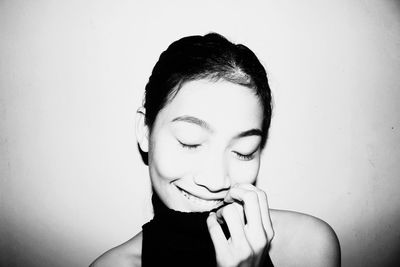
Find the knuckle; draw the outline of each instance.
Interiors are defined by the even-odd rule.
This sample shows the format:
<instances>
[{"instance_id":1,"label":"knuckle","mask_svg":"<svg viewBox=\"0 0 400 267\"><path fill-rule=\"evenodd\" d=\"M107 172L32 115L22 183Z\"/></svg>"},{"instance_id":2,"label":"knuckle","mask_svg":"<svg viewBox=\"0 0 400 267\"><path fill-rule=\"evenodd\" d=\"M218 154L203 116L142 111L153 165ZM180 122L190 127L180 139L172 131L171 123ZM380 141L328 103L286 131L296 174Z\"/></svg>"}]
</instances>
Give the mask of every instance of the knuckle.
<instances>
[{"instance_id":1,"label":"knuckle","mask_svg":"<svg viewBox=\"0 0 400 267\"><path fill-rule=\"evenodd\" d=\"M258 196L256 192L252 191L249 191L245 193L243 197L244 200L248 202L249 201L258 201Z\"/></svg>"},{"instance_id":2,"label":"knuckle","mask_svg":"<svg viewBox=\"0 0 400 267\"><path fill-rule=\"evenodd\" d=\"M243 253L243 258L246 259L251 258L254 254L253 250L249 247L243 251L244 255Z\"/></svg>"},{"instance_id":3,"label":"knuckle","mask_svg":"<svg viewBox=\"0 0 400 267\"><path fill-rule=\"evenodd\" d=\"M221 212L223 216L226 216L233 213L231 212L234 212L234 208L236 208L231 204L229 205L228 205L222 208Z\"/></svg>"},{"instance_id":4,"label":"knuckle","mask_svg":"<svg viewBox=\"0 0 400 267\"><path fill-rule=\"evenodd\" d=\"M235 253L232 253L231 257L217 257L217 261L219 266L230 267L242 266L242 264L247 262L251 262L255 254L251 248L247 247L248 248L237 248Z\"/></svg>"},{"instance_id":5,"label":"knuckle","mask_svg":"<svg viewBox=\"0 0 400 267\"><path fill-rule=\"evenodd\" d=\"M230 204L233 206L235 212L239 212L237 213L239 214L243 212L243 206L241 204L235 203Z\"/></svg>"},{"instance_id":6,"label":"knuckle","mask_svg":"<svg viewBox=\"0 0 400 267\"><path fill-rule=\"evenodd\" d=\"M239 261L240 262L244 262L248 261L254 257L254 252L251 250L247 251L243 252L243 253L240 258Z\"/></svg>"},{"instance_id":7,"label":"knuckle","mask_svg":"<svg viewBox=\"0 0 400 267\"><path fill-rule=\"evenodd\" d=\"M255 254L250 246L251 245L243 245L237 248L236 259L237 261L241 261L246 260L250 258Z\"/></svg>"},{"instance_id":8,"label":"knuckle","mask_svg":"<svg viewBox=\"0 0 400 267\"><path fill-rule=\"evenodd\" d=\"M222 213L220 214L224 217L228 214L229 214L228 206L226 206L222 208L220 213Z\"/></svg>"},{"instance_id":9,"label":"knuckle","mask_svg":"<svg viewBox=\"0 0 400 267\"><path fill-rule=\"evenodd\" d=\"M258 190L258 192L260 196L261 197L265 199L268 199L266 192L262 190Z\"/></svg>"},{"instance_id":10,"label":"knuckle","mask_svg":"<svg viewBox=\"0 0 400 267\"><path fill-rule=\"evenodd\" d=\"M219 266L230 267L237 266L237 265L236 261L234 257L221 257L217 258L217 260L219 264Z\"/></svg>"},{"instance_id":11,"label":"knuckle","mask_svg":"<svg viewBox=\"0 0 400 267\"><path fill-rule=\"evenodd\" d=\"M266 235L263 235L258 238L258 243L260 247L263 247L267 244L268 240Z\"/></svg>"},{"instance_id":12,"label":"knuckle","mask_svg":"<svg viewBox=\"0 0 400 267\"><path fill-rule=\"evenodd\" d=\"M267 240L267 238L265 237L261 238L259 238L259 239L254 245L254 252L255 250L258 254L259 253L264 250L268 243Z\"/></svg>"},{"instance_id":13,"label":"knuckle","mask_svg":"<svg viewBox=\"0 0 400 267\"><path fill-rule=\"evenodd\" d=\"M268 239L268 243L269 242L273 239L275 235L275 232L272 228L267 235Z\"/></svg>"},{"instance_id":14,"label":"knuckle","mask_svg":"<svg viewBox=\"0 0 400 267\"><path fill-rule=\"evenodd\" d=\"M268 242L267 236L264 232L264 234L259 234L253 233L250 238L251 238L251 246L255 253L258 253L262 251L267 246Z\"/></svg>"}]
</instances>

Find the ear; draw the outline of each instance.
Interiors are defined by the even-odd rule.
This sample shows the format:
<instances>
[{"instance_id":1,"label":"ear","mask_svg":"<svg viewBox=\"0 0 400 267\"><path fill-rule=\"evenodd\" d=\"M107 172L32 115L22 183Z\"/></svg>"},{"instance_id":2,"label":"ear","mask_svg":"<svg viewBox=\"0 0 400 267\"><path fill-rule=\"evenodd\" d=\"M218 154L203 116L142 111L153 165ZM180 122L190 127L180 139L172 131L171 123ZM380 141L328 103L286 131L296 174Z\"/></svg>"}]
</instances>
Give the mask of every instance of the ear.
<instances>
[{"instance_id":1,"label":"ear","mask_svg":"<svg viewBox=\"0 0 400 267\"><path fill-rule=\"evenodd\" d=\"M136 123L135 127L136 131L136 135L137 141L142 151L147 153L149 149L149 127L146 125L145 120L145 109L144 107L140 107L137 111L136 116Z\"/></svg>"}]
</instances>

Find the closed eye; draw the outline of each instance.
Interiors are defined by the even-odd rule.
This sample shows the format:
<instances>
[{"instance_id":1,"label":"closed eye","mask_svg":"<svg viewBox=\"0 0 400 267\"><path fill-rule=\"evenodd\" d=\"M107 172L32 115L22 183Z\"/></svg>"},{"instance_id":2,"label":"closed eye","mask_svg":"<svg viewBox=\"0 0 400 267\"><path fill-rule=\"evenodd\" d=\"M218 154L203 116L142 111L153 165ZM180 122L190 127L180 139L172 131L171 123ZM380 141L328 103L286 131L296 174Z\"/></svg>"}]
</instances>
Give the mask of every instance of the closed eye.
<instances>
[{"instance_id":1,"label":"closed eye","mask_svg":"<svg viewBox=\"0 0 400 267\"><path fill-rule=\"evenodd\" d=\"M234 151L234 153L237 157L239 159L244 161L248 161L254 159L255 156L255 152L248 154L242 154Z\"/></svg>"},{"instance_id":2,"label":"closed eye","mask_svg":"<svg viewBox=\"0 0 400 267\"><path fill-rule=\"evenodd\" d=\"M183 148L190 150L195 149L201 145L199 144L186 144L178 140L178 141Z\"/></svg>"}]
</instances>

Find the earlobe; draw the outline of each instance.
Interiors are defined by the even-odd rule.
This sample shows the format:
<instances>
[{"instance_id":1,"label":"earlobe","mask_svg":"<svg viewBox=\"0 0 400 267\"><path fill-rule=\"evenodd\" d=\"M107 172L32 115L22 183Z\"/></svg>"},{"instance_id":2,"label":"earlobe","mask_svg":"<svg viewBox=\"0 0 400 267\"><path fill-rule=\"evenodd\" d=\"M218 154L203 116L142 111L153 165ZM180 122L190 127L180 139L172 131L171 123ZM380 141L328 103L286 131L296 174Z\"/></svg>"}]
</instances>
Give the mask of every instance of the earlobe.
<instances>
[{"instance_id":1,"label":"earlobe","mask_svg":"<svg viewBox=\"0 0 400 267\"><path fill-rule=\"evenodd\" d=\"M136 123L135 127L136 131L136 135L137 141L142 151L147 153L149 149L149 129L145 122L145 109L144 107L140 107L137 111L136 116Z\"/></svg>"}]
</instances>

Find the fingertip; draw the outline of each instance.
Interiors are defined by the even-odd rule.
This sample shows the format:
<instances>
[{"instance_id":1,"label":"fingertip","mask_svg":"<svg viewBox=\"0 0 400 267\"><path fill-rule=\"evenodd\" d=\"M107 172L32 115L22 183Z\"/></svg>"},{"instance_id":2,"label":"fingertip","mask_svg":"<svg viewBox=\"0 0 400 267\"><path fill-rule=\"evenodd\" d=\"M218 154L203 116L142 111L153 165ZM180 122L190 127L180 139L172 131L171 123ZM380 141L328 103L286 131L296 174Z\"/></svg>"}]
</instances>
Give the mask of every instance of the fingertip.
<instances>
[{"instance_id":1,"label":"fingertip","mask_svg":"<svg viewBox=\"0 0 400 267\"><path fill-rule=\"evenodd\" d=\"M234 188L234 185L227 193L225 196L223 201L227 203L231 203L235 201L234 200L231 194L231 190L235 189Z\"/></svg>"},{"instance_id":2,"label":"fingertip","mask_svg":"<svg viewBox=\"0 0 400 267\"><path fill-rule=\"evenodd\" d=\"M212 220L216 220L216 213L214 212L210 212L208 216L207 221Z\"/></svg>"},{"instance_id":3,"label":"fingertip","mask_svg":"<svg viewBox=\"0 0 400 267\"><path fill-rule=\"evenodd\" d=\"M218 224L217 218L215 212L211 212L207 218L206 222L207 224L209 229L213 228L214 227Z\"/></svg>"}]
</instances>

